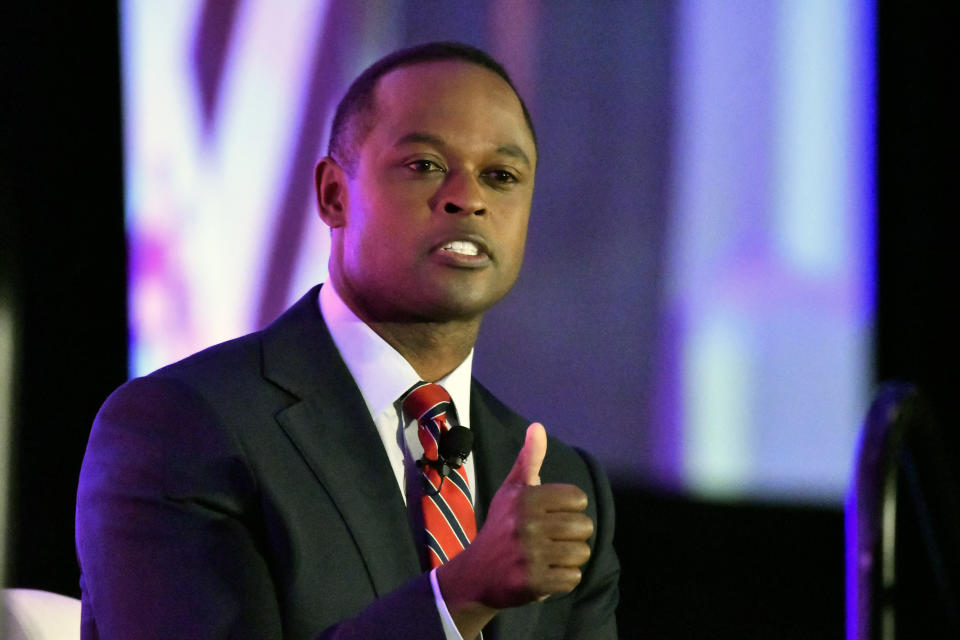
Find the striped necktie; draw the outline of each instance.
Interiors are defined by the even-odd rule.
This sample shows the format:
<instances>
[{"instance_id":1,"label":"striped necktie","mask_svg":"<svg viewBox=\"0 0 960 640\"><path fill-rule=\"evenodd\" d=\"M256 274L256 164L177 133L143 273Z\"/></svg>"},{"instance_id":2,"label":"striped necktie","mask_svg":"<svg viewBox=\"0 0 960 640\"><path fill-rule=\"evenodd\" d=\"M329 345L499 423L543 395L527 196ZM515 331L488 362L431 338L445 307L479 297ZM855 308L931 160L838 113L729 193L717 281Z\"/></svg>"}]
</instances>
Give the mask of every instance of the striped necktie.
<instances>
[{"instance_id":1,"label":"striped necktie","mask_svg":"<svg viewBox=\"0 0 960 640\"><path fill-rule=\"evenodd\" d=\"M466 547L476 536L476 528L472 495L464 465L450 472L449 476L442 483L439 472L431 466L423 465L421 474L423 486L422 509L430 567L436 567L446 562ZM442 386L431 383L420 383L404 398L402 404L403 410L408 419L416 419L418 423L418 436L424 450L424 457L429 460L437 460L440 434L450 429L447 421L453 409L451 397Z\"/></svg>"}]
</instances>

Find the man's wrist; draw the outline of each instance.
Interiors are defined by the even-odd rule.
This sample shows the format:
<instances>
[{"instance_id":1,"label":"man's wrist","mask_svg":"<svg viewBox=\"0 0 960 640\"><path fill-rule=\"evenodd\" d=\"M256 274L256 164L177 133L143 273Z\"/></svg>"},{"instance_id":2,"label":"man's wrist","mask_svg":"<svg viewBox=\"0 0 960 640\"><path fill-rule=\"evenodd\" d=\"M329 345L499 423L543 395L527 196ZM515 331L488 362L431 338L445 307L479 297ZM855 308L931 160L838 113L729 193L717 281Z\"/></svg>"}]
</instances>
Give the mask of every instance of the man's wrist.
<instances>
[{"instance_id":1,"label":"man's wrist","mask_svg":"<svg viewBox=\"0 0 960 640\"><path fill-rule=\"evenodd\" d=\"M440 617L444 633L446 640L464 640L457 627L447 607L440 588L437 577L437 568L433 568L430 573L430 581L435 603Z\"/></svg>"},{"instance_id":2,"label":"man's wrist","mask_svg":"<svg viewBox=\"0 0 960 640\"><path fill-rule=\"evenodd\" d=\"M468 640L479 637L482 630L486 625L496 614L499 610L485 605L477 599L470 592L470 588L474 585L465 584L465 581L458 580L456 575L451 575L451 570L455 568L449 563L432 570L431 579L449 615L462 637Z\"/></svg>"}]
</instances>

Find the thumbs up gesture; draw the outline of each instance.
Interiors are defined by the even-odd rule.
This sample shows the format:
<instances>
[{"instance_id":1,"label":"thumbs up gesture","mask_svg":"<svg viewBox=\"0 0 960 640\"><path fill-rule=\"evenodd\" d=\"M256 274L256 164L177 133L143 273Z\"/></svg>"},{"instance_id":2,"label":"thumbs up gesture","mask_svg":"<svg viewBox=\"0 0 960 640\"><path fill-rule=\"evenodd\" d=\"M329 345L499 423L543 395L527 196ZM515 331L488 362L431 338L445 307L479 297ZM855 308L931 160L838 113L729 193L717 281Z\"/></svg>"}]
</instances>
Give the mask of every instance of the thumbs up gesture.
<instances>
[{"instance_id":1,"label":"thumbs up gesture","mask_svg":"<svg viewBox=\"0 0 960 640\"><path fill-rule=\"evenodd\" d=\"M546 454L547 439L545 430L541 423L533 423L528 427L524 445L504 483L522 486L532 486L540 484L539 472Z\"/></svg>"},{"instance_id":2,"label":"thumbs up gesture","mask_svg":"<svg viewBox=\"0 0 960 640\"><path fill-rule=\"evenodd\" d=\"M494 496L485 522L472 544L437 571L438 582L447 607L464 637L472 637L499 609L521 605L554 594L568 593L579 584L581 577L580 567L589 559L590 551L586 541L593 531L593 522L583 511L587 505L587 495L576 486L565 484L540 484L539 474L547 449L546 431L540 423L529 425L524 444L510 472Z\"/></svg>"}]
</instances>

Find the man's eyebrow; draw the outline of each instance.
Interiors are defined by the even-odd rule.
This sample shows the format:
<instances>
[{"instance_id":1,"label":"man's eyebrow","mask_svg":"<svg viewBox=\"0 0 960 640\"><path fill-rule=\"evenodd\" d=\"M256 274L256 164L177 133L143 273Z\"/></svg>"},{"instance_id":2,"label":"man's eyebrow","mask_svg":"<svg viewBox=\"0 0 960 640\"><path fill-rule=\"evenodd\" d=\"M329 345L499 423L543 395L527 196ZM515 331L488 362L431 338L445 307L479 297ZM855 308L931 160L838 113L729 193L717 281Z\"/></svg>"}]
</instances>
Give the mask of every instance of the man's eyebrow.
<instances>
[{"instance_id":1,"label":"man's eyebrow","mask_svg":"<svg viewBox=\"0 0 960 640\"><path fill-rule=\"evenodd\" d=\"M497 147L497 152L508 156L516 158L525 163L528 167L532 167L532 164L526 153L519 147L515 145L510 144Z\"/></svg>"},{"instance_id":2,"label":"man's eyebrow","mask_svg":"<svg viewBox=\"0 0 960 640\"><path fill-rule=\"evenodd\" d=\"M395 142L395 146L401 146L406 144L421 143L428 144L441 147L446 146L443 138L436 135L424 132L411 132L402 136Z\"/></svg>"},{"instance_id":3,"label":"man's eyebrow","mask_svg":"<svg viewBox=\"0 0 960 640\"><path fill-rule=\"evenodd\" d=\"M446 144L443 138L437 135L425 132L411 132L402 136L396 140L395 146L401 146L407 144L417 144L415 143L427 144L439 147L445 147ZM519 146L512 144L505 144L497 147L495 152L515 158L525 163L528 167L532 167L532 163L527 155Z\"/></svg>"}]
</instances>

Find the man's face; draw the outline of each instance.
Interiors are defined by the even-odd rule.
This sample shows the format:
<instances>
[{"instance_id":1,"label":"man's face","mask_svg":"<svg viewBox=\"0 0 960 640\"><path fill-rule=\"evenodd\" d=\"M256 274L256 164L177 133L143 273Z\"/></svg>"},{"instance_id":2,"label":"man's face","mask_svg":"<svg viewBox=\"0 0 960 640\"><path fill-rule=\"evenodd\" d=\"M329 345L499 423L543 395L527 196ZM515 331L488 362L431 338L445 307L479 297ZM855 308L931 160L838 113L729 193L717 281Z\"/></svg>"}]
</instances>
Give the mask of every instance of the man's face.
<instances>
[{"instance_id":1,"label":"man's face","mask_svg":"<svg viewBox=\"0 0 960 640\"><path fill-rule=\"evenodd\" d=\"M521 266L533 190L536 158L534 143L517 98L507 83L491 71L468 63L446 61L417 64L392 71L378 81L374 124L358 152L355 176L347 179L348 188L343 225L332 231L331 274L343 298L368 320L386 322L476 320L512 287Z\"/></svg>"}]
</instances>

